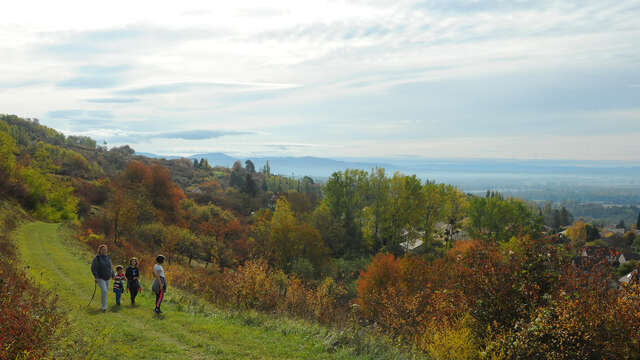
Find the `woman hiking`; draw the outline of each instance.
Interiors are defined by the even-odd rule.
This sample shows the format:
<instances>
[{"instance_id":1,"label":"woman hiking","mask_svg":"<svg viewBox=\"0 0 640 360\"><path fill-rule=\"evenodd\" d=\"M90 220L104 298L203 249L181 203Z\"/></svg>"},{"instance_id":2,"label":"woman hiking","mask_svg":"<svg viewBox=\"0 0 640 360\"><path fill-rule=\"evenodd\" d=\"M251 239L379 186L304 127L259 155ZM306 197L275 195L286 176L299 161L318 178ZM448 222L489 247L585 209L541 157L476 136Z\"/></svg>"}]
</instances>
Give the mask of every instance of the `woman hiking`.
<instances>
[{"instance_id":1,"label":"woman hiking","mask_svg":"<svg viewBox=\"0 0 640 360\"><path fill-rule=\"evenodd\" d=\"M111 260L107 254L107 245L103 244L98 247L98 252L92 262L91 269L96 285L100 288L101 296L101 309L104 313L107 308L107 295L109 284L109 280L114 277L114 274Z\"/></svg>"},{"instance_id":2,"label":"woman hiking","mask_svg":"<svg viewBox=\"0 0 640 360\"><path fill-rule=\"evenodd\" d=\"M156 303L154 311L157 315L161 313L160 307L165 294L167 285L166 284L165 276L163 268L161 264L164 262L165 257L162 255L158 255L156 259L156 263L153 267L154 281L152 285L152 289L156 296Z\"/></svg>"},{"instance_id":3,"label":"woman hiking","mask_svg":"<svg viewBox=\"0 0 640 360\"><path fill-rule=\"evenodd\" d=\"M127 281L127 290L129 291L131 299L131 305L134 306L135 304L135 299L137 295L141 288L139 281L139 274L138 263L137 258L134 257L129 260L129 265L126 270L125 274Z\"/></svg>"}]
</instances>

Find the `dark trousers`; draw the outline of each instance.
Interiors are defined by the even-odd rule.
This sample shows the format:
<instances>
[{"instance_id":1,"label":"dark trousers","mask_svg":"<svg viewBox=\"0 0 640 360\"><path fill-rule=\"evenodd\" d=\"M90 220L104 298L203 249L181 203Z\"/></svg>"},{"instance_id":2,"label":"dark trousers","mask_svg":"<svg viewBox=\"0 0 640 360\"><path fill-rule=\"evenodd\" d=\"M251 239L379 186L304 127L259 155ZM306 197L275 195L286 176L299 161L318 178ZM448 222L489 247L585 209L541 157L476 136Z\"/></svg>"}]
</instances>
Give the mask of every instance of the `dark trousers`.
<instances>
[{"instance_id":1,"label":"dark trousers","mask_svg":"<svg viewBox=\"0 0 640 360\"><path fill-rule=\"evenodd\" d=\"M161 304L164 297L164 295L166 288L163 288L159 291L161 292L156 293L156 308L159 309L160 309Z\"/></svg>"},{"instance_id":2,"label":"dark trousers","mask_svg":"<svg viewBox=\"0 0 640 360\"><path fill-rule=\"evenodd\" d=\"M139 288L136 283L136 285L134 286L129 288L130 295L131 299L131 304L135 304L135 299L138 293L139 289Z\"/></svg>"},{"instance_id":3,"label":"dark trousers","mask_svg":"<svg viewBox=\"0 0 640 360\"><path fill-rule=\"evenodd\" d=\"M153 285L152 284L152 289L156 295L156 309L160 309L161 304L165 294L167 286L166 285L166 280L162 277L161 276L161 281L159 284L155 279Z\"/></svg>"}]
</instances>

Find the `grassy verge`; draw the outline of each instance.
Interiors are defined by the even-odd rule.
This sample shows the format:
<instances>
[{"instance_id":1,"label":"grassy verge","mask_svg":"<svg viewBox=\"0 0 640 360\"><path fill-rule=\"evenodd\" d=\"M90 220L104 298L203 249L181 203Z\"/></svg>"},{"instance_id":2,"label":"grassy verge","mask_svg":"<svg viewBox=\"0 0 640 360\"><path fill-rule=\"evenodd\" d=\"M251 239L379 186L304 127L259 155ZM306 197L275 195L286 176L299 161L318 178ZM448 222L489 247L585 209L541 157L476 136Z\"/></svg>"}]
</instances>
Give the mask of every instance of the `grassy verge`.
<instances>
[{"instance_id":1,"label":"grassy verge","mask_svg":"<svg viewBox=\"0 0 640 360\"><path fill-rule=\"evenodd\" d=\"M114 359L130 358L149 359L322 359L402 359L414 357L368 336L359 337L349 332L332 330L302 321L249 312L222 311L186 292L170 288L163 306L164 315L158 316L152 313L154 297L150 290L150 281L143 281L143 291L134 307L128 304L127 293L123 295L123 306L114 306L114 293L109 293L109 310L105 313L99 312L99 293L91 305L87 307L94 285L90 270L91 254L82 249L60 225L36 222L23 225L18 230L15 237L20 256L32 278L46 288L53 290L59 298L59 304L69 315L71 325L63 330L65 340L59 343L53 353L56 357Z\"/></svg>"}]
</instances>

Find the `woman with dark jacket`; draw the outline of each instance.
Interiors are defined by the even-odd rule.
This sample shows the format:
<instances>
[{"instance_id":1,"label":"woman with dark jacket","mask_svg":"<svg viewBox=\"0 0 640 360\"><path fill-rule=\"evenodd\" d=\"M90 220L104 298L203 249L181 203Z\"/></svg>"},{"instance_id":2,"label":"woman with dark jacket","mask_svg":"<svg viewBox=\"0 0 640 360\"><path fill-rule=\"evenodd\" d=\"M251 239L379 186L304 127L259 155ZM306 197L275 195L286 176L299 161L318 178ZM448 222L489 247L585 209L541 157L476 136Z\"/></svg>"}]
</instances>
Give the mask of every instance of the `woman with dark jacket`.
<instances>
[{"instance_id":1,"label":"woman with dark jacket","mask_svg":"<svg viewBox=\"0 0 640 360\"><path fill-rule=\"evenodd\" d=\"M107 245L103 244L98 247L98 253L92 261L91 270L95 280L95 282L100 289L101 293L101 309L104 313L107 308L107 293L109 286L109 280L113 278L114 274L111 260L107 254Z\"/></svg>"},{"instance_id":2,"label":"woman with dark jacket","mask_svg":"<svg viewBox=\"0 0 640 360\"><path fill-rule=\"evenodd\" d=\"M127 267L125 274L127 281L127 288L130 293L131 301L131 306L135 305L135 299L138 293L141 289L139 281L139 272L137 259L134 257L129 260L129 267Z\"/></svg>"}]
</instances>

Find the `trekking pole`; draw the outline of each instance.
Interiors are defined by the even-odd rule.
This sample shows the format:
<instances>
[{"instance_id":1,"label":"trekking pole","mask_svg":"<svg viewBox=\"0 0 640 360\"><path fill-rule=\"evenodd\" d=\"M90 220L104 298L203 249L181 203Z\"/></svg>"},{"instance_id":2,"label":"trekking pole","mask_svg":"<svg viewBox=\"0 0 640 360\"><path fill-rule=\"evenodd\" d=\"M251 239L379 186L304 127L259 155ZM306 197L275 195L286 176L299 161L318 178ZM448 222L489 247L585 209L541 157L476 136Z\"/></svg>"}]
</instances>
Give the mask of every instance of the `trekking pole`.
<instances>
[{"instance_id":1,"label":"trekking pole","mask_svg":"<svg viewBox=\"0 0 640 360\"><path fill-rule=\"evenodd\" d=\"M94 290L91 298L88 304L87 303L87 308L90 305L95 296L96 291L97 287L97 282L94 282Z\"/></svg>"}]
</instances>

